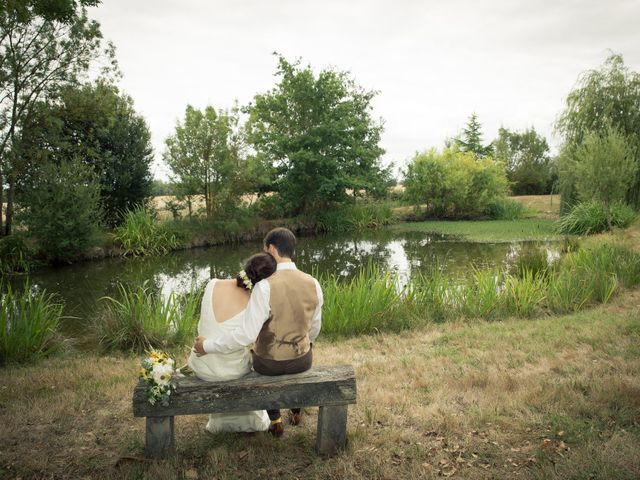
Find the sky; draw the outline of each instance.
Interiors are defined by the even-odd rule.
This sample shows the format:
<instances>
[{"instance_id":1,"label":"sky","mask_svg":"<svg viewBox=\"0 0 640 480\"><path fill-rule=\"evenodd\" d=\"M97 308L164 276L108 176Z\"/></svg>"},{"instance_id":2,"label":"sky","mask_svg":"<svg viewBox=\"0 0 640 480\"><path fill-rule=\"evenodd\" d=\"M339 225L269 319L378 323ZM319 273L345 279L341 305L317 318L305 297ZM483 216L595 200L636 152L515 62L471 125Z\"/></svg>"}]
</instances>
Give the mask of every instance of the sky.
<instances>
[{"instance_id":1,"label":"sky","mask_svg":"<svg viewBox=\"0 0 640 480\"><path fill-rule=\"evenodd\" d=\"M418 150L443 147L445 139L459 134L474 111L483 127L483 138L486 144L496 137L501 126L515 131L534 127L556 151L562 139L553 136L553 125L582 72L599 67L611 52L621 53L629 69L640 72L640 0L422 0L104 0L100 6L90 10L90 16L100 22L103 35L114 43L123 77L119 86L133 98L136 110L144 116L150 128L155 155L154 177L167 180L169 170L161 163L165 137L171 135L186 106L228 108L237 100L241 106L250 102L254 96L275 87L276 51L292 61L298 58L318 71L329 67L349 72L360 86L379 92L373 101L373 116L385 122L381 145L386 151L382 161L402 168Z\"/></svg>"}]
</instances>

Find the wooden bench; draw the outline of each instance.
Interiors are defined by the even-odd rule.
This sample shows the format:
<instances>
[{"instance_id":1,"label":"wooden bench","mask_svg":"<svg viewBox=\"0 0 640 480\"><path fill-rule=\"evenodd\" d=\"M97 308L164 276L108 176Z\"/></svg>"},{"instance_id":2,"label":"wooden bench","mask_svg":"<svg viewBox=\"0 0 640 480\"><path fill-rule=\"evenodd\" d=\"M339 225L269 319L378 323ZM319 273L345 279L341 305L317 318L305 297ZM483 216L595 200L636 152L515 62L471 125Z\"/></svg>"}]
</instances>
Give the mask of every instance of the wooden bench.
<instances>
[{"instance_id":1,"label":"wooden bench","mask_svg":"<svg viewBox=\"0 0 640 480\"><path fill-rule=\"evenodd\" d=\"M300 374L276 376L262 376L253 372L239 379L223 382L207 382L194 377L180 378L176 391L172 392L168 407L148 404L142 380L135 388L133 398L133 411L135 417L146 417L146 437L145 452L148 457L165 458L175 453L174 417L178 415L240 412L244 411L319 406L316 445L316 451L321 454L332 454L346 446L347 406L356 403L356 383L353 366L318 366Z\"/></svg>"}]
</instances>

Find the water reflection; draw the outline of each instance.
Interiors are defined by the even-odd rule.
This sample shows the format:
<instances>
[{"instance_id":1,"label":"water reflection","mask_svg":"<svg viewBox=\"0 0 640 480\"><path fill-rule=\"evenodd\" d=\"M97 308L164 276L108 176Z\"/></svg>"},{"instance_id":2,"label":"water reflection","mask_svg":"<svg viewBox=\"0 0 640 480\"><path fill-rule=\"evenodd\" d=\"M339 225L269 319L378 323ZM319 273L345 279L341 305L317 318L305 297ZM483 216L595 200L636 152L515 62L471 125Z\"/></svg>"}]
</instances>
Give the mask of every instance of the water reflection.
<instances>
[{"instance_id":1,"label":"water reflection","mask_svg":"<svg viewBox=\"0 0 640 480\"><path fill-rule=\"evenodd\" d=\"M475 268L511 268L520 256L535 249L544 249L549 261L559 256L559 245L555 243L531 243L494 244L459 242L442 236L420 232L396 232L382 230L351 234L300 238L295 260L299 268L318 275L334 273L349 277L371 261L383 271L398 272L401 281L406 281L411 275L437 267L453 278L463 279ZM48 291L58 293L66 303L66 314L77 318L68 320L64 328L71 332L81 330L89 318L96 314L100 297L116 295L116 282L138 285L146 281L149 286L167 295L172 291L185 292L193 288L202 288L211 277L230 278L236 274L245 259L262 248L260 241L238 245L181 251L162 257L127 259L116 258L35 272L29 279L33 288L44 288ZM19 288L20 279L13 279L13 283Z\"/></svg>"}]
</instances>

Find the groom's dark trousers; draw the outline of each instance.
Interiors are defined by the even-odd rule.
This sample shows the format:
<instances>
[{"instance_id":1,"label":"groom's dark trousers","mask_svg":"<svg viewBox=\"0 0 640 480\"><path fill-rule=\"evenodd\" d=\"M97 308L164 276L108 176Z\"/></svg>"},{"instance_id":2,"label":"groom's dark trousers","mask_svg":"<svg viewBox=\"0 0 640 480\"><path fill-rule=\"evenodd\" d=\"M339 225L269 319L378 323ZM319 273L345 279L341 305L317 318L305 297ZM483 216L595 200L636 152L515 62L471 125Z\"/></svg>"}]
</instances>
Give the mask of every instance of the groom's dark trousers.
<instances>
[{"instance_id":1,"label":"groom's dark trousers","mask_svg":"<svg viewBox=\"0 0 640 480\"><path fill-rule=\"evenodd\" d=\"M313 359L312 348L310 348L308 353L298 358L290 360L278 361L270 359L261 358L252 351L253 363L253 370L262 375L273 376L300 373L311 369ZM267 410L270 420L277 420L280 416L280 410ZM291 408L292 413L299 413L301 408Z\"/></svg>"}]
</instances>

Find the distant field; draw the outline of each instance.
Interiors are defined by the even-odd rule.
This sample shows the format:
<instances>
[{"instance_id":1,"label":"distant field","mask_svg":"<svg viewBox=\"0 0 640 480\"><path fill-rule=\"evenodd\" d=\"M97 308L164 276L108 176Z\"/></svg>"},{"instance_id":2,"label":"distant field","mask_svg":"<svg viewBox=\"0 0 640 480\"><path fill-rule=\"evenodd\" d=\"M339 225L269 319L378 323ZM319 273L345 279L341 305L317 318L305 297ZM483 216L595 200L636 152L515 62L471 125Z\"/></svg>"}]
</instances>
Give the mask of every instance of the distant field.
<instances>
[{"instance_id":1,"label":"distant field","mask_svg":"<svg viewBox=\"0 0 640 480\"><path fill-rule=\"evenodd\" d=\"M539 218L550 218L554 219L558 218L560 209L560 195L556 194L557 195L538 195L516 196L509 197L523 204L527 209L533 213L535 212L535 216Z\"/></svg>"}]
</instances>

